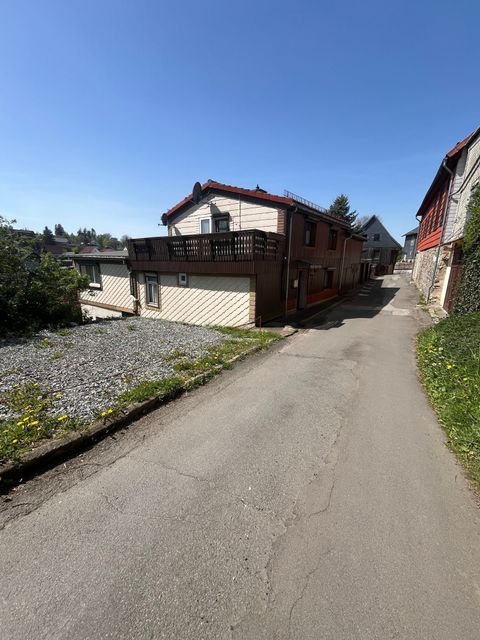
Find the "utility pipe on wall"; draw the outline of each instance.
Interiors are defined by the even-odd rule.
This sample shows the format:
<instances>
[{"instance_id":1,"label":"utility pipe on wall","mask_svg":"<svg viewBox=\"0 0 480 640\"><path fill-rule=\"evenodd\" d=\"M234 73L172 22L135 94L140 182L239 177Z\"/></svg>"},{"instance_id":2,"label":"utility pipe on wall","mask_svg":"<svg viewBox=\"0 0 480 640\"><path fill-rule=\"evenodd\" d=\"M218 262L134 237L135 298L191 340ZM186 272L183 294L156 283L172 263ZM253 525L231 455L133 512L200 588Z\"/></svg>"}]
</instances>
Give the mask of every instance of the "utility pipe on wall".
<instances>
[{"instance_id":1,"label":"utility pipe on wall","mask_svg":"<svg viewBox=\"0 0 480 640\"><path fill-rule=\"evenodd\" d=\"M291 245L292 238L293 216L296 211L297 211L298 207L296 206L288 210L287 211L289 225L288 236L287 266L286 272L285 301L285 308L284 312L285 318L287 317L288 309L289 283L290 273Z\"/></svg>"},{"instance_id":2,"label":"utility pipe on wall","mask_svg":"<svg viewBox=\"0 0 480 640\"><path fill-rule=\"evenodd\" d=\"M427 293L426 300L427 304L430 300L435 283L437 273L440 254L446 219L449 205L452 194L452 190L454 179L454 173L447 165L447 157L445 157L442 163L442 167L450 174L450 181L446 200L442 216L441 227L441 233L436 253L432 280Z\"/></svg>"},{"instance_id":3,"label":"utility pipe on wall","mask_svg":"<svg viewBox=\"0 0 480 640\"><path fill-rule=\"evenodd\" d=\"M353 235L350 231L349 234L344 240L340 271L339 278L339 284L338 288L340 293L343 282L343 278L344 266L346 250L346 244L348 240L352 239Z\"/></svg>"}]
</instances>

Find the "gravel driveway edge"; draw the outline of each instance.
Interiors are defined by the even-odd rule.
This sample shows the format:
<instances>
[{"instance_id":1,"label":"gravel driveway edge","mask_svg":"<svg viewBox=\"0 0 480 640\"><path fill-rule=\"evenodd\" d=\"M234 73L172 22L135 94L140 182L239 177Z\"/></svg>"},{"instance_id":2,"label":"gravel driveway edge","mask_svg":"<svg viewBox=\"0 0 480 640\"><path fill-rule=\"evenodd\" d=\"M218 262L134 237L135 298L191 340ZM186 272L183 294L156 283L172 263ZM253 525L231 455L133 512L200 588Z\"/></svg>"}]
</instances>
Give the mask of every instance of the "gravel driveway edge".
<instances>
[{"instance_id":1,"label":"gravel driveway edge","mask_svg":"<svg viewBox=\"0 0 480 640\"><path fill-rule=\"evenodd\" d=\"M59 440L54 440L40 446L25 454L18 460L0 465L0 491L14 481L18 481L26 477L45 470L71 457L78 452L100 441L110 433L127 426L143 415L147 414L160 406L177 398L188 390L204 384L223 369L222 365L187 379L175 395L153 397L142 402L133 404L128 407L119 415L95 422L83 431L72 433ZM255 352L262 350L262 345L254 345L227 361L231 364Z\"/></svg>"}]
</instances>

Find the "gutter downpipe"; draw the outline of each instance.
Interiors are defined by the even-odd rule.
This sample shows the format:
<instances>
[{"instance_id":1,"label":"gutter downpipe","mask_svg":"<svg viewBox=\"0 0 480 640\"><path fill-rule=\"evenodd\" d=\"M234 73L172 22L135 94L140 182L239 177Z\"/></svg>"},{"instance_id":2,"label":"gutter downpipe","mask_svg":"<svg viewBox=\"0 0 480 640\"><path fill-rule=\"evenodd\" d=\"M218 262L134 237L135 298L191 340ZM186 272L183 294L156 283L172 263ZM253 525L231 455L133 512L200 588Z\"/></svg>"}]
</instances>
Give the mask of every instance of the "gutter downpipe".
<instances>
[{"instance_id":1,"label":"gutter downpipe","mask_svg":"<svg viewBox=\"0 0 480 640\"><path fill-rule=\"evenodd\" d=\"M290 270L291 250L292 231L293 223L293 214L297 212L298 208L296 205L288 210L289 218L288 246L287 259L286 281L285 294L285 303L284 316L286 321L288 310L289 283Z\"/></svg>"},{"instance_id":2,"label":"gutter downpipe","mask_svg":"<svg viewBox=\"0 0 480 640\"><path fill-rule=\"evenodd\" d=\"M343 278L344 266L346 250L346 245L347 241L352 239L353 235L354 234L350 231L348 236L344 239L343 250L342 255L340 272L339 281L339 285L338 289L340 294L343 283Z\"/></svg>"},{"instance_id":3,"label":"gutter downpipe","mask_svg":"<svg viewBox=\"0 0 480 640\"><path fill-rule=\"evenodd\" d=\"M436 254L432 280L427 293L426 302L430 301L436 278L443 236L445 229L445 224L449 205L452 194L452 190L454 179L454 173L447 165L447 157L445 157L442 163L442 167L450 174L450 181L444 210L442 215L441 230L441 236L440 236Z\"/></svg>"}]
</instances>

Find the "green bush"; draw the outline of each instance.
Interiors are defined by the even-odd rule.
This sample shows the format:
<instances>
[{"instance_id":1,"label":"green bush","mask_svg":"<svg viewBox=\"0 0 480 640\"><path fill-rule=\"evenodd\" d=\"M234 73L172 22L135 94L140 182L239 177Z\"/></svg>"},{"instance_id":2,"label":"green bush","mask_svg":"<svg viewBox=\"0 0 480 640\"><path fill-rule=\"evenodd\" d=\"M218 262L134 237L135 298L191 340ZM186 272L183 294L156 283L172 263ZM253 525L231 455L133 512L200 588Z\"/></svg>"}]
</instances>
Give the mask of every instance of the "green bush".
<instances>
[{"instance_id":1,"label":"green bush","mask_svg":"<svg viewBox=\"0 0 480 640\"><path fill-rule=\"evenodd\" d=\"M81 313L78 301L78 292L88 286L87 279L75 270L62 267L58 260L49 253L40 254L40 249L34 240L18 235L9 222L0 216L0 307L2 311L0 315L0 336L33 332L45 327L61 326L68 323L81 321Z\"/></svg>"},{"instance_id":2,"label":"green bush","mask_svg":"<svg viewBox=\"0 0 480 640\"><path fill-rule=\"evenodd\" d=\"M419 334L417 342L417 358L422 379L438 417L448 436L448 444L461 458L474 480L480 485L480 312L463 315L454 315L442 321Z\"/></svg>"},{"instance_id":3,"label":"green bush","mask_svg":"<svg viewBox=\"0 0 480 640\"><path fill-rule=\"evenodd\" d=\"M465 228L464 245L464 265L459 289L454 307L454 313L458 314L462 314L480 311L480 186L477 186L470 199L467 209L467 220Z\"/></svg>"}]
</instances>

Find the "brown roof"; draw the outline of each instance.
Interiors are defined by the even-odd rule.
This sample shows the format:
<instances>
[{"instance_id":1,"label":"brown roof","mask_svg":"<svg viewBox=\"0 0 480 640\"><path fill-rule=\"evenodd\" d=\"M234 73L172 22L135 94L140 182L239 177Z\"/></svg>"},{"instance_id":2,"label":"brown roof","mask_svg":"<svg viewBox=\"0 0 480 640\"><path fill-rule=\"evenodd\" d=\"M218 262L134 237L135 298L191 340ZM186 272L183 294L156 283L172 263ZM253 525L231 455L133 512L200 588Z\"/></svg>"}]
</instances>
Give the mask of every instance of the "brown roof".
<instances>
[{"instance_id":1,"label":"brown roof","mask_svg":"<svg viewBox=\"0 0 480 640\"><path fill-rule=\"evenodd\" d=\"M202 196L210 190L241 195L262 201L280 205L284 207L296 206L314 213L320 216L335 220L335 221L348 227L348 223L340 217L329 213L328 211L322 212L292 198L269 193L260 188L254 189L248 189L219 182L213 180L209 180L201 186ZM165 213L162 217L162 221L171 216L177 213L184 207L192 202L192 195L188 195Z\"/></svg>"},{"instance_id":2,"label":"brown roof","mask_svg":"<svg viewBox=\"0 0 480 640\"><path fill-rule=\"evenodd\" d=\"M296 203L293 199L268 193L262 190L252 189L247 189L226 184L211 180L209 180L201 186L202 192L213 189L235 194L240 195L244 195L267 201L289 206ZM188 195L173 207L166 212L166 215L169 216L181 209L183 206L191 201L192 196Z\"/></svg>"},{"instance_id":3,"label":"brown roof","mask_svg":"<svg viewBox=\"0 0 480 640\"><path fill-rule=\"evenodd\" d=\"M455 167L460 155L463 150L480 132L480 128L476 128L472 133L462 140L458 142L453 148L448 151L439 168L428 190L425 195L416 215L416 217L423 216L424 213L431 200L431 198L444 175L446 171L443 165L443 161L446 159L450 169L454 170Z\"/></svg>"}]
</instances>

